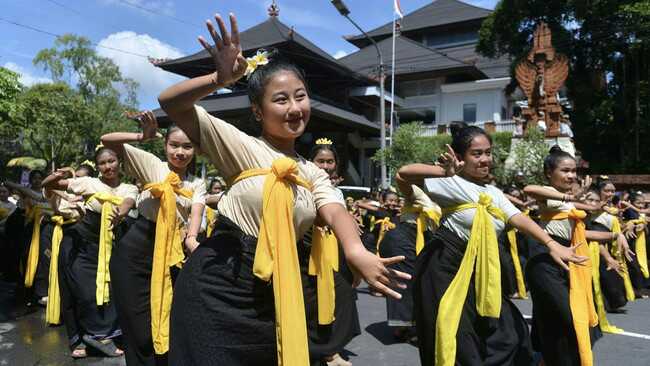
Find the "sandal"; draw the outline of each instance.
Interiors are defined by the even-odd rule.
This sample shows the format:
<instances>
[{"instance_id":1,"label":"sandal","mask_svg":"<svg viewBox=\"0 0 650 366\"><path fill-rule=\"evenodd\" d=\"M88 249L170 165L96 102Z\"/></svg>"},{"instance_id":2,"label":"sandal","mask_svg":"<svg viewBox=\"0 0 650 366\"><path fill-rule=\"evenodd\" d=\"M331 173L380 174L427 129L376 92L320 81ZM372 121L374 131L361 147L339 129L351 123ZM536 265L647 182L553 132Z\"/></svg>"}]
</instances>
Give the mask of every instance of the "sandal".
<instances>
[{"instance_id":1,"label":"sandal","mask_svg":"<svg viewBox=\"0 0 650 366\"><path fill-rule=\"evenodd\" d=\"M74 359L80 359L85 358L87 357L87 353L85 344L81 343L82 344L77 345L71 353L71 357Z\"/></svg>"},{"instance_id":2,"label":"sandal","mask_svg":"<svg viewBox=\"0 0 650 366\"><path fill-rule=\"evenodd\" d=\"M85 343L100 352L109 357L119 357L123 355L124 351L118 348L115 344L111 339L97 340L88 335L84 335L82 338Z\"/></svg>"}]
</instances>

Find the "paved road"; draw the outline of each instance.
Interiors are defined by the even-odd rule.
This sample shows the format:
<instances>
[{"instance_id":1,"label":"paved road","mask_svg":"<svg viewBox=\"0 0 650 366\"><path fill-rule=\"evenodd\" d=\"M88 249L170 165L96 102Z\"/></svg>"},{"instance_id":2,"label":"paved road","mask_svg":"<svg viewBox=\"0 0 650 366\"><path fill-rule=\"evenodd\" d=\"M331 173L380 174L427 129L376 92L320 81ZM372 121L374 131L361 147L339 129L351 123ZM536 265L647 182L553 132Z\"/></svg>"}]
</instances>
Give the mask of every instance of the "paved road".
<instances>
[{"instance_id":1,"label":"paved road","mask_svg":"<svg viewBox=\"0 0 650 366\"><path fill-rule=\"evenodd\" d=\"M0 365L20 366L27 365L37 365L41 366L58 365L92 366L101 365L124 365L124 359L108 359L91 357L82 361L72 361L67 355L65 331L62 327L45 327L44 322L44 312L40 310L13 322L0 323ZM357 366L404 366L419 365L417 349L411 345L394 342L385 322L385 299L370 297L362 287L359 294L359 307L363 334L352 341L347 348L345 355ZM622 335L605 335L595 346L594 351L596 360L595 365L602 366L650 366L650 336L646 339ZM609 314L608 318L614 324L631 333L650 334L650 300L639 300L627 305L628 314ZM516 301L523 314L531 315L531 305L529 301Z\"/></svg>"}]
</instances>

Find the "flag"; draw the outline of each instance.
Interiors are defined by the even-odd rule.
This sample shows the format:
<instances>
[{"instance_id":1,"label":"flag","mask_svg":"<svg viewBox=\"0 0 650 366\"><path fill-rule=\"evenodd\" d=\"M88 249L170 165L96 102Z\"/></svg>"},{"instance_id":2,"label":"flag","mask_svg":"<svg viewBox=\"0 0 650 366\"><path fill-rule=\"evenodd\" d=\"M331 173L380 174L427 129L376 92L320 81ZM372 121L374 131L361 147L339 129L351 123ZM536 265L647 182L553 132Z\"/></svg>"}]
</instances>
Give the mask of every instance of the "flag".
<instances>
[{"instance_id":1,"label":"flag","mask_svg":"<svg viewBox=\"0 0 650 366\"><path fill-rule=\"evenodd\" d=\"M399 16L402 20L404 16L402 9L401 8L400 0L394 0L394 10L397 15L399 15Z\"/></svg>"}]
</instances>

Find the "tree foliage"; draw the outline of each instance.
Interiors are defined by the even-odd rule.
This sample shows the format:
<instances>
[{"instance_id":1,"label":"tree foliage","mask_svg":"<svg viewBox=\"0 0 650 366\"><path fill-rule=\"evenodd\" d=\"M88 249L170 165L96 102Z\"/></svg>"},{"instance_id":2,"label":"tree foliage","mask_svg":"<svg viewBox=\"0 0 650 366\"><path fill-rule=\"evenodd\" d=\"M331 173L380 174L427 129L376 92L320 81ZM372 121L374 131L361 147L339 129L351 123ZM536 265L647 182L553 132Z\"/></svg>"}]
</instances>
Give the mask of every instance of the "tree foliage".
<instances>
[{"instance_id":1,"label":"tree foliage","mask_svg":"<svg viewBox=\"0 0 650 366\"><path fill-rule=\"evenodd\" d=\"M540 21L547 22L553 33L553 44L557 51L569 56L571 72L566 84L568 97L574 103L571 114L577 147L595 170L602 171L637 172L650 170L645 158L650 152L650 144L642 143L650 137L650 106L648 102L650 73L647 61L650 54L650 1L612 0L583 1L563 0L501 0L496 6L494 11L482 24L477 50L485 56L512 55L513 65L530 51L534 29Z\"/></svg>"}]
</instances>

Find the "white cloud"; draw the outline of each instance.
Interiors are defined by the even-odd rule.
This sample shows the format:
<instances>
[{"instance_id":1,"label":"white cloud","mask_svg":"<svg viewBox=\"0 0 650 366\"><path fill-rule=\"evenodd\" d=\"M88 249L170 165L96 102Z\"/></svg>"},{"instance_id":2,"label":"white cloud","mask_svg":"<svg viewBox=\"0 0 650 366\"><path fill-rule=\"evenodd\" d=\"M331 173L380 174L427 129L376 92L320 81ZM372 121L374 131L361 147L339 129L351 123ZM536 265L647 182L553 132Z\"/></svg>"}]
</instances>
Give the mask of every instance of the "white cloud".
<instances>
[{"instance_id":1,"label":"white cloud","mask_svg":"<svg viewBox=\"0 0 650 366\"><path fill-rule=\"evenodd\" d=\"M155 58L166 58L175 59L183 56L182 52L174 47L146 34L139 34L129 31L123 31L107 36L98 43L97 51L99 55L109 58L119 67L123 76L133 79L139 83L139 102L149 106L158 94L167 87L183 79L183 77L170 73L154 66L145 58L114 50L117 49L149 56Z\"/></svg>"},{"instance_id":2,"label":"white cloud","mask_svg":"<svg viewBox=\"0 0 650 366\"><path fill-rule=\"evenodd\" d=\"M35 84L44 83L51 83L52 81L51 79L43 77L39 77L32 74L23 67L15 63L11 62L7 62L2 66L19 74L20 74L20 81L23 85L27 86L31 86Z\"/></svg>"},{"instance_id":3,"label":"white cloud","mask_svg":"<svg viewBox=\"0 0 650 366\"><path fill-rule=\"evenodd\" d=\"M160 13L171 16L175 14L174 3L170 0L104 0L104 3L112 5L118 5L135 9L139 8L138 12L139 11L145 13L149 15L155 15L151 13Z\"/></svg>"},{"instance_id":4,"label":"white cloud","mask_svg":"<svg viewBox=\"0 0 650 366\"><path fill-rule=\"evenodd\" d=\"M337 50L333 55L333 56L335 59L339 59L348 55L348 52L343 50Z\"/></svg>"}]
</instances>

